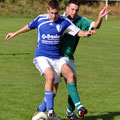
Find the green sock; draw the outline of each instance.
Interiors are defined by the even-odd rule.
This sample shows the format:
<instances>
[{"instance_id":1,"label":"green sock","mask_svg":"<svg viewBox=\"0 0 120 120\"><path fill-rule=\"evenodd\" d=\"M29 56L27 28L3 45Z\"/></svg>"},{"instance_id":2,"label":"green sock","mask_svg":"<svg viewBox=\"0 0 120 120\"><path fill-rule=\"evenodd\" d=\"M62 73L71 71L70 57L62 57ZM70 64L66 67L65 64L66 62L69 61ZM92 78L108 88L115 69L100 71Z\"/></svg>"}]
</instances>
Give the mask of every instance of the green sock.
<instances>
[{"instance_id":1,"label":"green sock","mask_svg":"<svg viewBox=\"0 0 120 120\"><path fill-rule=\"evenodd\" d=\"M68 103L67 114L70 115L72 114L75 108L75 106L69 94L68 97Z\"/></svg>"},{"instance_id":2,"label":"green sock","mask_svg":"<svg viewBox=\"0 0 120 120\"><path fill-rule=\"evenodd\" d=\"M77 88L75 84L75 82L70 82L72 83L67 83L67 88L70 96L77 110L83 105L81 103L80 100L78 93Z\"/></svg>"}]
</instances>

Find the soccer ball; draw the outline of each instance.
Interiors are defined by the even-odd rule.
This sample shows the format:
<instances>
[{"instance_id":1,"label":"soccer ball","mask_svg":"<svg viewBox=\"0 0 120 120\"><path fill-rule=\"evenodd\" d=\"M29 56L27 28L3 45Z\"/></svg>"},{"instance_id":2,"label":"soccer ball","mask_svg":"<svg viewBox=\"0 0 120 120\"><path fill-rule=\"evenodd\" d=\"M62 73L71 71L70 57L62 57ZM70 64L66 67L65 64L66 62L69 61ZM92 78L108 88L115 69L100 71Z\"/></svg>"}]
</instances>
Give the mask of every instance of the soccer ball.
<instances>
[{"instance_id":1,"label":"soccer ball","mask_svg":"<svg viewBox=\"0 0 120 120\"><path fill-rule=\"evenodd\" d=\"M36 112L32 118L32 120L48 120L48 118L45 112L37 112L37 114Z\"/></svg>"}]
</instances>

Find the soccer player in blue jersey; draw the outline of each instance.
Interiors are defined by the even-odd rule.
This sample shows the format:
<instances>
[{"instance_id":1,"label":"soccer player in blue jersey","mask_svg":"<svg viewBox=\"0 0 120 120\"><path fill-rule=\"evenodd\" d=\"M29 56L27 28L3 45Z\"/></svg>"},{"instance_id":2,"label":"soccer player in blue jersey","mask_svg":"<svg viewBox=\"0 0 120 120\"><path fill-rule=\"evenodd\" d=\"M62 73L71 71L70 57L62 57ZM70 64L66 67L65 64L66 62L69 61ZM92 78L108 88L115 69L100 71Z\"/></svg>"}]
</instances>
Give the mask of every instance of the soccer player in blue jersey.
<instances>
[{"instance_id":1,"label":"soccer player in blue jersey","mask_svg":"<svg viewBox=\"0 0 120 120\"><path fill-rule=\"evenodd\" d=\"M75 51L78 44L78 42L80 38L77 36L72 36L68 34L64 34L62 38L62 43L60 51L60 55L64 57L60 59L64 59L66 62L70 67L74 73L75 77L75 81L72 86L70 85L69 84L66 80L68 89L70 87L69 91L68 102L68 106L66 114L69 119L73 120L78 119L77 115L73 112L75 108L77 109L79 113L78 113L80 117L83 117L84 115L87 111L87 109L83 107L81 101L80 103L79 96L77 94L73 94L77 97L72 97L74 96L70 94L72 90L73 93L78 89L75 88L76 76L76 71L74 63L74 57L73 55ZM87 18L80 16L77 15L79 10L79 4L80 4L78 0L70 0L67 7L66 8L66 13L65 11L64 16L68 17L76 26L83 30L96 29L100 28L100 26L102 22L103 17L109 13L110 11L109 7L107 6L104 7L100 12L96 21L96 22L88 20ZM46 100L44 97L43 102L38 108L39 111L45 111L46 109ZM58 85L59 79L58 77L58 81L56 80L54 81L57 81L54 85L56 89L55 88L54 93L56 93ZM68 72L67 69L66 71ZM73 90L74 88L74 92Z\"/></svg>"},{"instance_id":2,"label":"soccer player in blue jersey","mask_svg":"<svg viewBox=\"0 0 120 120\"><path fill-rule=\"evenodd\" d=\"M40 71L41 75L44 75L46 80L45 85L45 90L46 108L47 112L50 119L51 120L59 120L60 118L55 114L53 109L54 97L53 86L53 82L55 83L54 79L55 79L59 78L61 71L62 73L62 75L67 79L68 83L70 83L74 81L74 75L72 71L67 65L60 62L59 45L63 34L68 33L74 36L77 35L82 37L86 37L90 36L96 32L92 30L85 32L76 27L75 25L66 18L59 15L60 8L59 6L59 2L56 0L50 0L48 4L48 6L47 10L48 14L39 15L38 17L16 32L10 33L9 32L5 39L6 40L8 40L16 36L17 35L37 28L38 43L36 49L35 56L33 61L37 69Z\"/></svg>"}]
</instances>

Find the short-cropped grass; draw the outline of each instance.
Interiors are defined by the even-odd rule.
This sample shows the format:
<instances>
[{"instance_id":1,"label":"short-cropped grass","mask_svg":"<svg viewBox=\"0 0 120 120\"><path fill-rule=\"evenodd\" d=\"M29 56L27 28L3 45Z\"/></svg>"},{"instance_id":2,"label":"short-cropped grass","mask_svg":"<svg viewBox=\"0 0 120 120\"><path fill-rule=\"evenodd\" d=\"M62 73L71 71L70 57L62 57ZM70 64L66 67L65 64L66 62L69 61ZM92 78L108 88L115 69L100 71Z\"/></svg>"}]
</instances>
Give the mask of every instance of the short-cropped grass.
<instances>
[{"instance_id":1,"label":"short-cropped grass","mask_svg":"<svg viewBox=\"0 0 120 120\"><path fill-rule=\"evenodd\" d=\"M77 73L78 87L78 91L83 105L88 109L88 113L83 120L120 120L120 33L119 35L120 29L120 19L108 19L107 21L103 20L103 23L100 30L96 30L97 34L88 38L81 38L75 54L75 61ZM33 63L33 59L36 46L37 42L37 35L36 30L30 31L30 32L19 35L12 39L8 41L3 40L8 32L13 32L19 29L28 23L32 18L3 17L0 17L0 78L0 120L7 120L5 119L14 120L31 120L32 116L36 111L38 105L42 102L44 95L44 87L45 81L44 77L41 77L40 74L35 67ZM59 87L57 95L55 99L54 106L55 112L60 116L62 120L67 120L66 114L67 103L67 99L68 93L63 79Z\"/></svg>"}]
</instances>

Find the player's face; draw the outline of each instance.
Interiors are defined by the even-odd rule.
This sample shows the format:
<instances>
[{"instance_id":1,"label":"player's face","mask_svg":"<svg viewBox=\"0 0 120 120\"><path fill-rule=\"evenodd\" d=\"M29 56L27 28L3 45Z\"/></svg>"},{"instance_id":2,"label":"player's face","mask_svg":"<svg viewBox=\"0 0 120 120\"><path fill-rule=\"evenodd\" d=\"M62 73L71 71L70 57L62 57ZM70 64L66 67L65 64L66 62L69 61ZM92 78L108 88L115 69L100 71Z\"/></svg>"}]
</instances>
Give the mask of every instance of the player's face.
<instances>
[{"instance_id":1,"label":"player's face","mask_svg":"<svg viewBox=\"0 0 120 120\"><path fill-rule=\"evenodd\" d=\"M53 20L51 21L56 21L58 18L59 10L57 9L48 8L48 15L49 19Z\"/></svg>"},{"instance_id":2,"label":"player's face","mask_svg":"<svg viewBox=\"0 0 120 120\"><path fill-rule=\"evenodd\" d=\"M77 15L79 10L79 6L72 3L71 4L67 6L66 11L66 15L72 17L70 18L74 19L76 15Z\"/></svg>"}]
</instances>

